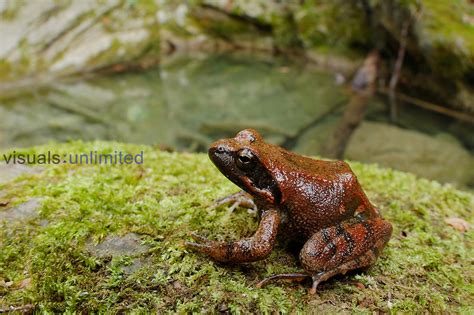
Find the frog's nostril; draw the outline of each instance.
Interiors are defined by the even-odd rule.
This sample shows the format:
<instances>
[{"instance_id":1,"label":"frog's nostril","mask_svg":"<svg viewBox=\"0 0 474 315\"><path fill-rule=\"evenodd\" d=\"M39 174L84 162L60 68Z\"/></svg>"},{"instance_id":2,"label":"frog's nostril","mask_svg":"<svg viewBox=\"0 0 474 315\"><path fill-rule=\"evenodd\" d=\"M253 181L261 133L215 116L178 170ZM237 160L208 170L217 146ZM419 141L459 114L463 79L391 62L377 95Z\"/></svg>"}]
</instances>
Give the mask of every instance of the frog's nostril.
<instances>
[{"instance_id":1,"label":"frog's nostril","mask_svg":"<svg viewBox=\"0 0 474 315\"><path fill-rule=\"evenodd\" d=\"M224 145L220 145L218 146L217 146L216 150L217 151L215 152L220 154L225 152L226 150L225 151L225 147Z\"/></svg>"},{"instance_id":2,"label":"frog's nostril","mask_svg":"<svg viewBox=\"0 0 474 315\"><path fill-rule=\"evenodd\" d=\"M228 153L230 150L230 146L224 141L217 141L212 144L211 145L208 151L210 155L222 155Z\"/></svg>"}]
</instances>

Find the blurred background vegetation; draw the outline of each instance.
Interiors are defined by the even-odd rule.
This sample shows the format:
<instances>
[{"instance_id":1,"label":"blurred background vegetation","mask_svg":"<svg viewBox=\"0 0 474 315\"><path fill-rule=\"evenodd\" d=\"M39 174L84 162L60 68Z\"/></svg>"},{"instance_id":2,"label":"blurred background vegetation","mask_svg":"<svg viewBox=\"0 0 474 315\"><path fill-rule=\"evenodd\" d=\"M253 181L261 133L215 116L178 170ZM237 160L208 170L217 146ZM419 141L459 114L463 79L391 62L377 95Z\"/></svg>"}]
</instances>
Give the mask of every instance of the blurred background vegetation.
<instances>
[{"instance_id":1,"label":"blurred background vegetation","mask_svg":"<svg viewBox=\"0 0 474 315\"><path fill-rule=\"evenodd\" d=\"M474 3L470 0L360 0L278 1L274 0L142 1L138 0L30 1L0 0L0 148L5 149L73 139L99 139L156 145L163 149L185 151L205 151L210 142L218 138L232 136L240 129L252 127L261 131L268 140L303 154L329 156L376 163L468 189L474 188ZM377 61L366 63L373 51L378 51Z\"/></svg>"}]
</instances>

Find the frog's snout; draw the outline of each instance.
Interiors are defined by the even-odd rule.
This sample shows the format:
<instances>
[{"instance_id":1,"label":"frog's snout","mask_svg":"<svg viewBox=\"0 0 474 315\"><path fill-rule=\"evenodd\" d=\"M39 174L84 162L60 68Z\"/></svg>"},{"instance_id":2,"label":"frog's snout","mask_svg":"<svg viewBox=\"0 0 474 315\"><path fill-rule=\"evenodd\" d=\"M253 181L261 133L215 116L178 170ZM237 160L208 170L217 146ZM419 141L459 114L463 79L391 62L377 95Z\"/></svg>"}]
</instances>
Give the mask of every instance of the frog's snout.
<instances>
[{"instance_id":1,"label":"frog's snout","mask_svg":"<svg viewBox=\"0 0 474 315\"><path fill-rule=\"evenodd\" d=\"M215 146L211 146L209 149L209 153L210 155L221 154L225 154L223 153L228 152L228 148L223 144L219 144Z\"/></svg>"},{"instance_id":2,"label":"frog's snout","mask_svg":"<svg viewBox=\"0 0 474 315\"><path fill-rule=\"evenodd\" d=\"M219 140L211 144L211 145L208 151L209 155L209 156L213 156L225 154L230 152L232 150L231 149L228 143L224 140Z\"/></svg>"},{"instance_id":3,"label":"frog's snout","mask_svg":"<svg viewBox=\"0 0 474 315\"><path fill-rule=\"evenodd\" d=\"M212 162L220 169L225 169L226 165L227 167L232 163L232 159L231 148L227 142L223 141L217 141L211 145L208 151L208 154Z\"/></svg>"}]
</instances>

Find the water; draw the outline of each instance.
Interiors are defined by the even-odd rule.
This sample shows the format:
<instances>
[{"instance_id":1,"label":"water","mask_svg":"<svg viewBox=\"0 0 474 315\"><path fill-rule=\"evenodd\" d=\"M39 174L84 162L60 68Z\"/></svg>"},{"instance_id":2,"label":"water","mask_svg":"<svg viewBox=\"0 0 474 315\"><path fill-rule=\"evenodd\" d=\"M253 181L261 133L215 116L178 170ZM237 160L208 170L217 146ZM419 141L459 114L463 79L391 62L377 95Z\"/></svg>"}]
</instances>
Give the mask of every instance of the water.
<instances>
[{"instance_id":1,"label":"water","mask_svg":"<svg viewBox=\"0 0 474 315\"><path fill-rule=\"evenodd\" d=\"M94 140L100 139L153 145L183 151L204 151L214 139L232 136L243 128L252 127L260 131L267 140L304 154L318 155L324 142L334 129L349 98L349 94L345 85L337 85L336 74L303 64L275 58L258 56L219 55L196 57L179 56L165 61L160 67L145 72L106 76L69 83L59 83L33 92L25 91L18 97L0 100L0 115L2 122L0 129L0 149L41 144L52 140L63 141L74 139ZM384 159L385 151L374 161L380 164L415 172L422 176L467 186L474 181L474 175L453 176L452 166L437 159L440 148L454 156L459 167L467 168L473 160L471 152L474 146L469 136L472 126L462 124L433 113L406 106L401 106L397 126L390 129L386 100L376 97L370 104L364 128L369 135L360 134L352 140L346 157L372 162L374 153L366 157L357 150L369 151L374 138L387 130L387 141L393 138L389 151L397 151L402 161L398 165L395 158ZM422 137L417 140L430 145L430 149L420 152L419 143L412 148L409 143L412 134L403 134L407 130ZM424 169L444 168L444 173L438 170L429 174ZM420 167L412 163L421 157ZM370 137L371 130L378 131ZM408 137L403 140L399 133Z\"/></svg>"}]
</instances>

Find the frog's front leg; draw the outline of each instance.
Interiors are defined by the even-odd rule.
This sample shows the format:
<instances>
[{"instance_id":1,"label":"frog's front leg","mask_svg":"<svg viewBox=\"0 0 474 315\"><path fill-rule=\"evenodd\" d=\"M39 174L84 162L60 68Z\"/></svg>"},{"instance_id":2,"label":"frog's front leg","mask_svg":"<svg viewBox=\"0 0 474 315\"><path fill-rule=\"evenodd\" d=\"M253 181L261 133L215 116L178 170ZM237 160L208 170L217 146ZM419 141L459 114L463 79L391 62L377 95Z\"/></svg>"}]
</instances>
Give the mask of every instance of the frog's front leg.
<instances>
[{"instance_id":1,"label":"frog's front leg","mask_svg":"<svg viewBox=\"0 0 474 315\"><path fill-rule=\"evenodd\" d=\"M238 263L251 262L266 258L272 250L275 243L280 221L280 215L278 211L273 208L262 213L261 219L258 228L253 236L249 238L245 238L234 242L220 242L208 240L201 236L195 234L191 235L196 242L186 242L185 246L189 248L208 255L217 261L222 262Z\"/></svg>"},{"instance_id":2,"label":"frog's front leg","mask_svg":"<svg viewBox=\"0 0 474 315\"><path fill-rule=\"evenodd\" d=\"M254 201L252 196L248 193L243 190L225 197L221 198L217 200L213 203L212 208L215 208L224 204L233 204L229 208L229 212L233 212L237 207L242 207L247 208L249 213L257 213L257 207Z\"/></svg>"}]
</instances>

